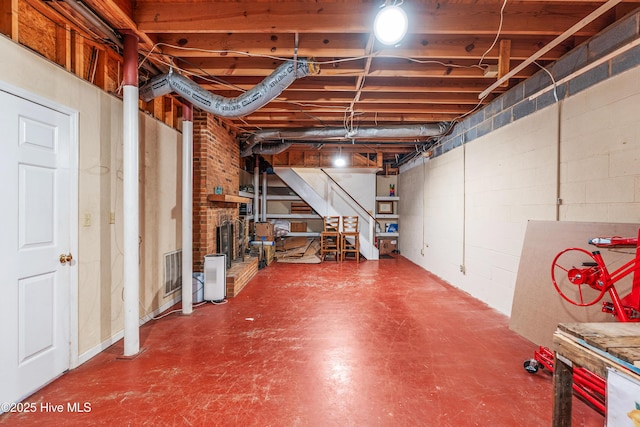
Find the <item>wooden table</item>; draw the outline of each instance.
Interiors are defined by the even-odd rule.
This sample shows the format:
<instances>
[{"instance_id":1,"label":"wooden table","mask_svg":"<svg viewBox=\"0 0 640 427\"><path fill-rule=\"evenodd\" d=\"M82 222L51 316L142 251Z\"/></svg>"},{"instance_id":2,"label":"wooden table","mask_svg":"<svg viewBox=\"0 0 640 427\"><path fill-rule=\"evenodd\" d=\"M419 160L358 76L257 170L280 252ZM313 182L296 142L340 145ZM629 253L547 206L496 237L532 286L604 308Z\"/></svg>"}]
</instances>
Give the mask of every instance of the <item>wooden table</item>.
<instances>
[{"instance_id":1,"label":"wooden table","mask_svg":"<svg viewBox=\"0 0 640 427\"><path fill-rule=\"evenodd\" d=\"M606 379L608 367L614 368L640 381L640 323L628 323L612 322L610 323L569 323L559 324L553 338L556 355L554 370L554 394L553 427L570 427L572 407L573 365L581 366Z\"/></svg>"}]
</instances>

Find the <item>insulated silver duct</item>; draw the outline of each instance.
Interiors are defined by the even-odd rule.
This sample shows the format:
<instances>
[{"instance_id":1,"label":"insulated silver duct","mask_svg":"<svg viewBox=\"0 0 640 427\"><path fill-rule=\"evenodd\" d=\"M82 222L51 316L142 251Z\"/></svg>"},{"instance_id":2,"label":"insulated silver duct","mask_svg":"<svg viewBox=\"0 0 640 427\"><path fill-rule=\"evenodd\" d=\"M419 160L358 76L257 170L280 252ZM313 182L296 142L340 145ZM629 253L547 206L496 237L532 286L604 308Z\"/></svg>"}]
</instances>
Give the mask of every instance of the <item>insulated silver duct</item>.
<instances>
[{"instance_id":1,"label":"insulated silver duct","mask_svg":"<svg viewBox=\"0 0 640 427\"><path fill-rule=\"evenodd\" d=\"M215 115L226 117L243 117L259 109L275 98L298 78L304 77L310 74L316 74L320 71L315 64L306 58L300 58L295 61L291 60L282 64L260 83L246 92L235 98L226 98L212 93L204 89L190 79L176 73L163 74L152 79L139 90L143 101L148 102L159 96L166 95L174 91L196 106Z\"/></svg>"},{"instance_id":2,"label":"insulated silver duct","mask_svg":"<svg viewBox=\"0 0 640 427\"><path fill-rule=\"evenodd\" d=\"M254 147L252 152L255 154L259 154L272 155L279 154L289 148L293 144L290 142L284 142L277 144L272 144L265 146L258 146ZM245 155L241 157L246 157Z\"/></svg>"},{"instance_id":3,"label":"insulated silver duct","mask_svg":"<svg viewBox=\"0 0 640 427\"><path fill-rule=\"evenodd\" d=\"M447 132L450 126L450 122L442 122L434 124L396 125L358 128L348 132L344 127L334 128L311 128L256 131L248 139L249 146L242 150L241 157L245 157L255 154L269 154L262 151L266 149L274 151L275 147L273 143L265 148L258 146L262 141L276 143L287 139L289 145L291 140L308 141L351 141L359 139L372 139L379 138L394 139L421 138L439 136Z\"/></svg>"}]
</instances>

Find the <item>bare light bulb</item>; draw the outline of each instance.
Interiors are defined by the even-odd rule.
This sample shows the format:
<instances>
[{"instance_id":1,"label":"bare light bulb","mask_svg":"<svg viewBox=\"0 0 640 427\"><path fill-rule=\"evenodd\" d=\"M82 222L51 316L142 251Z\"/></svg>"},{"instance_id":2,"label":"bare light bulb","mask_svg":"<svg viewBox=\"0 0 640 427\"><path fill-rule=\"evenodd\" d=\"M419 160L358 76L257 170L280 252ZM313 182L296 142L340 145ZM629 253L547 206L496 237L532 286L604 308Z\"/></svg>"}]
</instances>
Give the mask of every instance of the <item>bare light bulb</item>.
<instances>
[{"instance_id":1,"label":"bare light bulb","mask_svg":"<svg viewBox=\"0 0 640 427\"><path fill-rule=\"evenodd\" d=\"M403 9L398 6L390 5L382 8L378 13L374 21L374 33L378 41L386 45L394 45L401 41L406 34L408 26L408 19L406 14Z\"/></svg>"}]
</instances>

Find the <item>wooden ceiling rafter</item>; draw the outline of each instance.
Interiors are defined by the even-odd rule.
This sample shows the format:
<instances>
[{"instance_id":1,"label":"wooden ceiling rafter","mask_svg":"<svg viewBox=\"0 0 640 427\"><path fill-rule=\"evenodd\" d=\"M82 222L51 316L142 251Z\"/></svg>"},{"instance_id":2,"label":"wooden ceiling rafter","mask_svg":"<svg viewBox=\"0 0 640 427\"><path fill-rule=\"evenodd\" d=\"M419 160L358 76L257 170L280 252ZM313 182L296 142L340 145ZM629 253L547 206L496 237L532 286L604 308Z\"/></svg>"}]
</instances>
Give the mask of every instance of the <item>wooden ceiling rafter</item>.
<instances>
[{"instance_id":1,"label":"wooden ceiling rafter","mask_svg":"<svg viewBox=\"0 0 640 427\"><path fill-rule=\"evenodd\" d=\"M287 32L331 34L336 33L370 33L376 5L362 2L325 2L320 5L316 2L224 2L224 7L212 7L210 2L145 1L137 0L134 12L134 19L140 31L151 33L222 33L259 32L271 34L281 31ZM425 7L411 9L406 5L412 22L420 23L420 27L410 23L408 33L419 33L421 28L428 28L430 34L450 34L495 35L500 19L499 9L500 2L474 2L471 14L469 2L444 2L418 2ZM576 8L576 2L549 1L529 2L512 3L504 12L504 23L502 31L504 35L519 34L558 35L584 17L583 8ZM592 24L592 28L586 27L576 35L592 35L595 28L604 26L615 18L609 16L602 16ZM363 7L368 8L369 13L363 12Z\"/></svg>"},{"instance_id":2,"label":"wooden ceiling rafter","mask_svg":"<svg viewBox=\"0 0 640 427\"><path fill-rule=\"evenodd\" d=\"M176 72L184 72L204 89L228 98L235 97L259 84L286 59L310 57L320 64L320 74L297 79L274 100L244 118L223 120L239 133L278 128L326 127L345 127L345 111L355 126L406 125L449 122L494 99L561 57L640 5L640 0L624 0L573 31L558 43L549 47L557 38L604 4L607 0L514 0L507 3L501 16L502 0L417 0L402 3L410 18L410 27L405 39L396 47L383 46L372 37L371 25L380 3L369 0L343 1L284 0L81 0L116 32L131 31L139 37L141 55L163 73L173 64ZM421 143L408 138L386 146L382 156L389 160ZM3 12L19 1L35 3L42 7L54 0L11 0L4 3ZM68 47L56 53L56 63L67 63L72 49ZM12 21L5 17L0 24L10 30ZM536 64L521 65L536 54ZM494 85L501 76L508 76L508 81ZM486 73L489 65L498 75ZM151 75L147 72L141 80L142 84ZM66 43L73 49L76 41Z\"/></svg>"}]
</instances>

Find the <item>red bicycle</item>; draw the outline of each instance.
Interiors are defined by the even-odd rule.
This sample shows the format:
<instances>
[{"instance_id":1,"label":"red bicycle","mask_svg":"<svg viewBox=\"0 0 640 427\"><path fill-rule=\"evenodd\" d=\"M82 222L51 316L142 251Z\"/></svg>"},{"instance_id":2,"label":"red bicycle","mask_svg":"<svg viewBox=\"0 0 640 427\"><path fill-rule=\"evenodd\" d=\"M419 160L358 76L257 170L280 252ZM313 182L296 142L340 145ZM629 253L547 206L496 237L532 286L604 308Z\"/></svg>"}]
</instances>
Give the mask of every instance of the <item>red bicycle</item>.
<instances>
[{"instance_id":1,"label":"red bicycle","mask_svg":"<svg viewBox=\"0 0 640 427\"><path fill-rule=\"evenodd\" d=\"M603 302L602 311L611 314L618 320L622 322L640 322L640 274L636 274L640 269L640 246L638 246L638 238L606 237L592 238L589 243L597 247L617 248L635 246L637 251L635 257L611 273L605 264L600 251L590 252L580 248L569 248L562 251L555 257L551 267L551 275L555 289L563 299L577 306L590 306L600 301L607 292L612 300ZM620 297L615 284L632 273L633 277L631 290L625 297Z\"/></svg>"},{"instance_id":2,"label":"red bicycle","mask_svg":"<svg viewBox=\"0 0 640 427\"><path fill-rule=\"evenodd\" d=\"M600 251L588 251L581 248L568 248L557 254L551 265L551 274L554 287L563 299L576 306L588 306L598 303L608 291L611 301L603 302L602 311L613 315L620 322L640 322L640 273L640 247L638 243L640 239L640 230L637 238L609 237L590 238L589 244L602 248L636 247L635 257L611 273L605 264ZM581 367L574 367L573 372L574 383L573 388L576 394L590 403L603 414L605 413L605 395L606 381L599 376ZM541 346L534 353L534 358L524 361L524 369L532 374L543 368L553 372L554 355L548 348ZM633 272L631 290L625 297L620 297L615 284Z\"/></svg>"}]
</instances>

